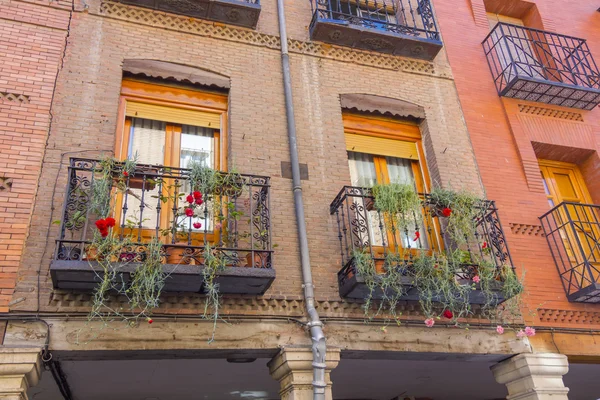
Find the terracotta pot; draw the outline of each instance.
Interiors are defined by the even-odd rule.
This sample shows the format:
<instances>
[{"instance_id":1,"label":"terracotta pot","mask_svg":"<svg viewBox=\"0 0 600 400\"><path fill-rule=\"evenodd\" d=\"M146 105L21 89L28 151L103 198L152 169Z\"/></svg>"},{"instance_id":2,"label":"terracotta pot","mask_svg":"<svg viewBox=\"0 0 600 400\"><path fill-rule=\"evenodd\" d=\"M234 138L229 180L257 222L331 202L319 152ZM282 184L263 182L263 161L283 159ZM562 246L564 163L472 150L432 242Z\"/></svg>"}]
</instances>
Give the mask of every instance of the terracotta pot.
<instances>
[{"instance_id":1,"label":"terracotta pot","mask_svg":"<svg viewBox=\"0 0 600 400\"><path fill-rule=\"evenodd\" d=\"M168 247L167 250L168 254L167 259L167 264L189 264L192 259L189 257L184 257L186 249L185 247Z\"/></svg>"},{"instance_id":2,"label":"terracotta pot","mask_svg":"<svg viewBox=\"0 0 600 400\"><path fill-rule=\"evenodd\" d=\"M267 265L268 253L254 252L254 257L252 256L252 252L249 252L246 256L246 260L247 262L245 266L246 267L263 268L267 268Z\"/></svg>"},{"instance_id":3,"label":"terracotta pot","mask_svg":"<svg viewBox=\"0 0 600 400\"><path fill-rule=\"evenodd\" d=\"M93 245L87 245L84 250L85 252L84 260L93 261L97 260L98 255L97 248L92 246Z\"/></svg>"},{"instance_id":4,"label":"terracotta pot","mask_svg":"<svg viewBox=\"0 0 600 400\"><path fill-rule=\"evenodd\" d=\"M377 274L381 275L386 273L385 266L385 261L383 260L375 260L375 270Z\"/></svg>"}]
</instances>

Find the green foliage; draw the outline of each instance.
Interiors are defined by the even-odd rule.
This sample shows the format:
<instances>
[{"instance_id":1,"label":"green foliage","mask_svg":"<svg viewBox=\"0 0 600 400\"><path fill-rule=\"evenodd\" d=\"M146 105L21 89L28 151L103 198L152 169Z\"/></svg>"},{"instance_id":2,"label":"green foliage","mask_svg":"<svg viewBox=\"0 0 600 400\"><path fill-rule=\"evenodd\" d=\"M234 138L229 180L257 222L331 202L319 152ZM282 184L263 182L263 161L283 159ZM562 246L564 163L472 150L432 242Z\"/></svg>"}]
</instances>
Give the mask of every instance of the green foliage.
<instances>
[{"instance_id":1,"label":"green foliage","mask_svg":"<svg viewBox=\"0 0 600 400\"><path fill-rule=\"evenodd\" d=\"M452 211L449 217L445 218L447 223L445 229L450 238L458 245L463 245L473 241L475 239L476 225L476 219L483 214L483 207L484 201L473 194L466 191L455 191L438 187L433 189L429 196L429 201L433 207L440 211L444 208L448 208Z\"/></svg>"},{"instance_id":2,"label":"green foliage","mask_svg":"<svg viewBox=\"0 0 600 400\"><path fill-rule=\"evenodd\" d=\"M519 297L523 290L522 280L517 277L511 266L497 266L487 257L491 252L478 243L477 220L484 214L485 201L465 191L456 192L451 190L435 188L427 200L434 214L441 218L446 237L450 239L445 252L433 252L425 250L411 251L400 249L396 252L386 249L382 268L377 268L382 259L373 260L373 255L360 249L353 251L352 256L356 272L364 278L368 291L364 306L366 315L371 319L385 310L398 322L395 311L399 300L406 295L407 288L418 293L420 306L426 318L440 318L445 310L452 311L453 321L458 324L458 319L474 315L470 298L476 290L482 304L478 308L480 313L494 321L504 321L509 314L512 320L520 320ZM421 223L422 204L412 184L387 184L373 186L374 208L383 213L388 229L394 234L398 231L417 229ZM452 212L447 216L443 216L443 208L449 208ZM503 299L509 299L498 308L497 304ZM473 249L483 249L482 253L472 253ZM374 297L381 299L376 306L373 301ZM477 277L478 282L470 281L473 276Z\"/></svg>"},{"instance_id":3,"label":"green foliage","mask_svg":"<svg viewBox=\"0 0 600 400\"><path fill-rule=\"evenodd\" d=\"M153 238L146 247L145 258L141 265L132 274L130 287L125 291L129 298L132 309L148 310L148 314L153 309L158 307L160 302L160 295L164 286L166 275L163 270L162 265L162 245L157 238Z\"/></svg>"},{"instance_id":4,"label":"green foliage","mask_svg":"<svg viewBox=\"0 0 600 400\"><path fill-rule=\"evenodd\" d=\"M391 183L389 184L378 184L372 187L372 192L375 199L374 205L375 209L381 212L392 233L395 234L398 230L402 233L419 229L422 220L421 213L421 201L413 183Z\"/></svg>"},{"instance_id":5,"label":"green foliage","mask_svg":"<svg viewBox=\"0 0 600 400\"><path fill-rule=\"evenodd\" d=\"M206 243L203 253L204 265L202 272L204 279L204 287L206 291L206 300L204 309L203 318L213 320L213 329L211 338L209 340L209 344L214 340L217 322L219 318L220 297L219 288L219 284L215 282L215 280L220 272L225 271L226 263L223 257L222 253L216 251L211 247L210 243Z\"/></svg>"}]
</instances>

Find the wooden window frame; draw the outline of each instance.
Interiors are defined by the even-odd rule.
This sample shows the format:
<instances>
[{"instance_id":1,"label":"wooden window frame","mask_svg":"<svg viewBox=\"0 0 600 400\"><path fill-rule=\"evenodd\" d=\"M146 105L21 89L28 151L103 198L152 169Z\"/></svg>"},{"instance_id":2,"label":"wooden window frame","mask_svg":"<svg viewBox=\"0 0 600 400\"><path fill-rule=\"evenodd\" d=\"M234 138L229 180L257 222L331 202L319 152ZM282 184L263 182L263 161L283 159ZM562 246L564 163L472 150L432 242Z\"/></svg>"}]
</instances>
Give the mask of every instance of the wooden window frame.
<instances>
[{"instance_id":1,"label":"wooden window frame","mask_svg":"<svg viewBox=\"0 0 600 400\"><path fill-rule=\"evenodd\" d=\"M350 134L361 135L374 138L389 139L414 143L416 150L416 157L404 158L410 160L416 187L419 193L430 193L430 177L422 144L422 137L418 124L410 121L349 113L343 112L342 117L345 135ZM390 183L389 174L385 157L369 152L368 147L363 148L347 148L347 151L352 151L370 154L374 160L377 182L382 184ZM432 235L427 235L431 251L442 251L444 246L441 236L441 228L439 221L432 219L424 221L426 229L429 224L433 229ZM379 246L372 246L376 254L383 255L386 248ZM390 246L393 239L390 232L386 232L387 236L387 242Z\"/></svg>"},{"instance_id":2,"label":"wooden window frame","mask_svg":"<svg viewBox=\"0 0 600 400\"><path fill-rule=\"evenodd\" d=\"M116 131L115 150L115 157L119 160L124 160L128 157L130 142L131 118L127 116L127 102L142 103L169 107L178 109L205 112L218 114L220 119L219 129L214 129L214 168L221 171L227 171L227 136L222 133L227 132L228 110L228 96L221 94L183 88L158 83L153 83L132 79L123 79L122 84L118 110L118 122ZM180 167L181 124L166 122L165 152L164 165L171 167ZM161 214L160 223L161 229L168 226L172 217L170 211ZM145 239L155 236L154 229L142 229L141 237ZM198 240L204 237L204 233L197 232L192 234L192 240ZM172 210L174 201L170 200L162 207L167 210ZM206 234L208 241L215 241L214 232ZM122 214L118 213L115 218L119 227ZM122 195L118 194L116 200L119 205L122 201ZM133 230L127 233L137 234L137 230ZM164 240L169 241L170 237Z\"/></svg>"}]
</instances>

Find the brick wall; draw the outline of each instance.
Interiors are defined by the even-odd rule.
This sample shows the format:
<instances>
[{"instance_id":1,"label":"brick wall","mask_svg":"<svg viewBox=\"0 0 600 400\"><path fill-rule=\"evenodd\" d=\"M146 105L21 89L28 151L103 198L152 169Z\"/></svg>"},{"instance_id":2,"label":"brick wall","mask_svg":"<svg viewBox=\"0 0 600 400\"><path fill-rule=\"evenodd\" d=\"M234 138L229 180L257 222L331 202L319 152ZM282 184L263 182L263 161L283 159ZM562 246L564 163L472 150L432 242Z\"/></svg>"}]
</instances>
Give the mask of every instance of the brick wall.
<instances>
[{"instance_id":1,"label":"brick wall","mask_svg":"<svg viewBox=\"0 0 600 400\"><path fill-rule=\"evenodd\" d=\"M0 273L0 312L6 312L15 286L19 264L23 262L22 255L33 208L50 119L50 107L57 73L63 52L71 8L70 2L49 3L44 1L21 2L0 0L0 187Z\"/></svg>"},{"instance_id":2,"label":"brick wall","mask_svg":"<svg viewBox=\"0 0 600 400\"><path fill-rule=\"evenodd\" d=\"M571 161L579 163L597 203L598 151L600 147L600 110L583 111L499 98L481 44L489 30L485 13L485 4L501 4L507 11L522 6L537 7L543 28L559 33L586 39L597 61L600 57L600 13L596 11L597 3L591 0L564 2L559 0L539 1L522 1L510 0L499 2L477 0L449 1L434 0L443 38L485 188L489 197L497 201L514 261L519 272L526 271L526 299L529 309L535 314L525 313L530 322L539 325L585 328L599 328L600 305L568 303L547 244L539 229L539 217L549 209L538 168L536 153L558 160L575 156ZM508 225L513 226L512 232L507 229Z\"/></svg>"},{"instance_id":3,"label":"brick wall","mask_svg":"<svg viewBox=\"0 0 600 400\"><path fill-rule=\"evenodd\" d=\"M50 193L57 179L55 208L63 203L67 157L74 155L96 156L113 151L123 59L152 59L184 64L217 72L231 78L229 125L230 162L242 172L272 176L271 207L273 242L277 244L274 261L277 277L264 299L302 299L301 274L290 180L281 177L280 163L289 159L280 57L278 46L275 0L265 0L257 32L119 5L91 1L88 12L74 12L64 68L60 72L53 108L54 120L41 174L41 189L31 227L31 233L19 274L20 280L15 297L26 297L14 310L31 310L37 307L37 268L41 267L41 309L49 311L86 311L86 297L53 291L48 269L58 228L53 225L46 240L48 219L59 219L58 207L52 213ZM337 275L340 264L336 222L329 214L329 203L349 179L339 95L343 93L366 93L409 101L424 107L426 117L423 133L431 176L443 184L481 191L480 181L453 81L449 76L445 57L442 53L433 64L307 42L311 14L309 1L288 2L287 16L289 23L291 61L300 161L308 164L310 179L303 182L310 251L317 298L322 301L339 302ZM197 296L169 296L163 311L198 313ZM260 313L255 307L241 312ZM274 312L286 314L291 311L282 309ZM333 309L324 312L340 312Z\"/></svg>"}]
</instances>

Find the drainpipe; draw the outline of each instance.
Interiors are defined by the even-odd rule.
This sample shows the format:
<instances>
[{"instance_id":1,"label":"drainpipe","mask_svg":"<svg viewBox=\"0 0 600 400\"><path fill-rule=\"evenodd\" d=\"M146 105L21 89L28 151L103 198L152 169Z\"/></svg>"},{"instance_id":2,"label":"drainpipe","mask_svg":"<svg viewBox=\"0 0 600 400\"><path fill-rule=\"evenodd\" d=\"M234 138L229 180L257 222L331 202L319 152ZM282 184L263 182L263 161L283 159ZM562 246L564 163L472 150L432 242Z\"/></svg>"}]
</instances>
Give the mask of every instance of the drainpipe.
<instances>
[{"instance_id":1,"label":"drainpipe","mask_svg":"<svg viewBox=\"0 0 600 400\"><path fill-rule=\"evenodd\" d=\"M293 105L291 79L284 8L284 0L277 0L279 27L280 33L284 91L286 108L287 126L292 174L293 191L300 249L301 266L302 272L305 303L309 319L308 325L312 341L313 363L313 400L325 400L325 391L326 387L325 376L325 366L326 344L321 322L315 306L314 291L310 262L301 183L294 112Z\"/></svg>"}]
</instances>

